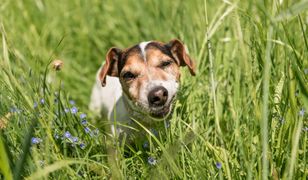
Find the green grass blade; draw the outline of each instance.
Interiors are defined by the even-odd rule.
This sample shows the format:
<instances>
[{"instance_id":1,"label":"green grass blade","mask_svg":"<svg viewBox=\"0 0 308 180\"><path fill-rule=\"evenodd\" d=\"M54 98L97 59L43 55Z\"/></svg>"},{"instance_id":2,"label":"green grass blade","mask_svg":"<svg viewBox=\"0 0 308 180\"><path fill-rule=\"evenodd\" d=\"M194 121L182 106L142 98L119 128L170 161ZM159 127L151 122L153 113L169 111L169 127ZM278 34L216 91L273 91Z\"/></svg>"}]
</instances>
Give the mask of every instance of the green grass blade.
<instances>
[{"instance_id":1,"label":"green grass blade","mask_svg":"<svg viewBox=\"0 0 308 180\"><path fill-rule=\"evenodd\" d=\"M5 145L3 140L2 138L2 134L0 131L0 163L1 161L0 166L0 170L2 173L5 179L10 180L14 179L13 178L13 176L12 171L10 166L11 164L10 160L7 154L6 145Z\"/></svg>"}]
</instances>

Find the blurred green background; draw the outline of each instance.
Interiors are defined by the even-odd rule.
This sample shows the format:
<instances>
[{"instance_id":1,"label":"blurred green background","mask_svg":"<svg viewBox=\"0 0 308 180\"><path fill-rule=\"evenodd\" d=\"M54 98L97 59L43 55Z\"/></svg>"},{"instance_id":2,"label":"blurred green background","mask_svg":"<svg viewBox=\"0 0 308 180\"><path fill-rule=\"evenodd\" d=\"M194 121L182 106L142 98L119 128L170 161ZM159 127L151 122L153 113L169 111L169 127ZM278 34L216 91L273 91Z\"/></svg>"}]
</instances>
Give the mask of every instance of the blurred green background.
<instances>
[{"instance_id":1,"label":"blurred green background","mask_svg":"<svg viewBox=\"0 0 308 180\"><path fill-rule=\"evenodd\" d=\"M125 48L143 41L156 40L164 42L177 38L183 41L188 48L190 56L197 62L197 77L191 77L186 68L182 70L182 85L169 129L162 130L159 140L161 144L148 151L137 148L132 156L119 159L117 172L122 179L264 179L307 179L308 171L307 144L308 122L307 118L308 102L308 45L307 41L308 27L308 1L290 0L228 1L200 0L182 1L146 0L142 1L128 0L103 1L99 0L68 0L58 1L36 0L0 0L0 33L1 37L0 52L0 116L1 130L0 157L0 178L12 178L27 177L31 179L94 179L109 178L114 169L106 161L105 140L110 137L99 127L106 122L100 121L87 109L96 72L104 61L107 50L111 47ZM62 71L56 72L50 68L49 62L58 58L64 62ZM118 145L119 154L124 154L124 146ZM86 114L87 124L83 122L82 114ZM149 161L148 157L155 158L155 164ZM78 107L78 113L71 110ZM78 137L76 143L72 137Z\"/></svg>"}]
</instances>

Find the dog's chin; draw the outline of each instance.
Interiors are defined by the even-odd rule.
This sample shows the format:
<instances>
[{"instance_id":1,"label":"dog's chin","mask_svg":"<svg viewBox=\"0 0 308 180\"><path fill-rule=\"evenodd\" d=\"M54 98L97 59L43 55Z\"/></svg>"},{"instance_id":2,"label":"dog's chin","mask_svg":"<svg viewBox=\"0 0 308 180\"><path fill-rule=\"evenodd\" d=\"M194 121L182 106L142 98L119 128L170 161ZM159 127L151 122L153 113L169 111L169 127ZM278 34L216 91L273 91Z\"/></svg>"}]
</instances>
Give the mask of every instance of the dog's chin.
<instances>
[{"instance_id":1,"label":"dog's chin","mask_svg":"<svg viewBox=\"0 0 308 180\"><path fill-rule=\"evenodd\" d=\"M161 121L165 119L170 115L171 111L171 105L172 107L171 103L170 105L162 107L162 108L158 110L154 110L150 111L149 115L151 118L152 119L156 121Z\"/></svg>"}]
</instances>

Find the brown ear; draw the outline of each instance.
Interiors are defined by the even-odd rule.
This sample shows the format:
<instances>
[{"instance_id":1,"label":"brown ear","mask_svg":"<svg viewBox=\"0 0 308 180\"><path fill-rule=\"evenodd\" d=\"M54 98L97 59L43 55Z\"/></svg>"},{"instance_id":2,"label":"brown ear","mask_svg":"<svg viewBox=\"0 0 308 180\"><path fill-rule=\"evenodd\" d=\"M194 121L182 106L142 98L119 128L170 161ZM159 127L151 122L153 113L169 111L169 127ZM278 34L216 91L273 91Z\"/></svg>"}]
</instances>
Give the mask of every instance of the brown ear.
<instances>
[{"instance_id":1,"label":"brown ear","mask_svg":"<svg viewBox=\"0 0 308 180\"><path fill-rule=\"evenodd\" d=\"M118 62L121 57L122 51L123 50L114 47L112 49L111 47L107 53L106 58L106 59L105 63L101 69L99 74L99 78L103 87L104 86L106 85L106 77L107 75L112 76L118 77Z\"/></svg>"},{"instance_id":2,"label":"brown ear","mask_svg":"<svg viewBox=\"0 0 308 180\"><path fill-rule=\"evenodd\" d=\"M166 45L170 48L171 53L176 60L180 66L186 66L188 67L191 74L191 75L195 76L195 63L189 56L186 52L185 48L183 44L180 40L176 39L172 40Z\"/></svg>"}]
</instances>

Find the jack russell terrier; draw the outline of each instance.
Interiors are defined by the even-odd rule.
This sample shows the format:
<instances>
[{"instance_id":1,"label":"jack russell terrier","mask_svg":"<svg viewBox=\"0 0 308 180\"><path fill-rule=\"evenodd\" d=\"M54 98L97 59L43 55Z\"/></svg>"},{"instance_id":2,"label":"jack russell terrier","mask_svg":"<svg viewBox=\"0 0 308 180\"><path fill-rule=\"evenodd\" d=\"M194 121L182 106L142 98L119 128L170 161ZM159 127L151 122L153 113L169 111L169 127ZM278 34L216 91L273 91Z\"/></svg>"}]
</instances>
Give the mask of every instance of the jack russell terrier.
<instances>
[{"instance_id":1,"label":"jack russell terrier","mask_svg":"<svg viewBox=\"0 0 308 180\"><path fill-rule=\"evenodd\" d=\"M158 121L167 120L171 114L180 82L180 66L187 66L192 76L195 76L195 63L188 55L182 42L176 39L168 43L164 43L155 41L144 42L123 50L113 47L107 52L105 64L99 70L97 74L96 82L93 88L89 108L93 111L101 114L110 121L112 135L117 135L126 134L127 140L132 141L136 140L136 137L145 136L146 132L139 127L135 122L136 121L146 128L150 129L160 123Z\"/></svg>"}]
</instances>

